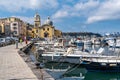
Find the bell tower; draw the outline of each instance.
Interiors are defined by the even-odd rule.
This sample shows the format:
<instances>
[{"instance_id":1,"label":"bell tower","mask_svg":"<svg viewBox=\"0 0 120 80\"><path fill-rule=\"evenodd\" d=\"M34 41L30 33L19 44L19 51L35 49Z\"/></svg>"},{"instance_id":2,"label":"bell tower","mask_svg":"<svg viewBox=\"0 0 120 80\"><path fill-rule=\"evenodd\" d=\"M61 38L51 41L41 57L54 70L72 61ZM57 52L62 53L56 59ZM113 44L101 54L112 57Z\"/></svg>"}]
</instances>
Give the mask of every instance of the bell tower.
<instances>
[{"instance_id":1,"label":"bell tower","mask_svg":"<svg viewBox=\"0 0 120 80\"><path fill-rule=\"evenodd\" d=\"M36 13L34 17L34 27L37 28L41 26L41 24L40 17L38 13Z\"/></svg>"}]
</instances>

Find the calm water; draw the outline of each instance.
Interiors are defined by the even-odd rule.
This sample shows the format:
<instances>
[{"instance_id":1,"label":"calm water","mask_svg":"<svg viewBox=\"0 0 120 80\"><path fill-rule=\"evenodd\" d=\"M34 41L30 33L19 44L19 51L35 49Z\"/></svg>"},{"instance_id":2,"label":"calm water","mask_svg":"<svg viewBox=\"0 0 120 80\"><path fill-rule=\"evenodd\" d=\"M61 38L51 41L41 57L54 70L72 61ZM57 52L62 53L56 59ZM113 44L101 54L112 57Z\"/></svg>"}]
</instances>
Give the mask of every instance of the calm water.
<instances>
[{"instance_id":1,"label":"calm water","mask_svg":"<svg viewBox=\"0 0 120 80\"><path fill-rule=\"evenodd\" d=\"M75 65L67 63L48 63L44 64L46 65L44 69L50 74L57 80L120 80L120 73L115 73L101 72L86 72L88 71L84 68L83 68L79 65Z\"/></svg>"},{"instance_id":2,"label":"calm water","mask_svg":"<svg viewBox=\"0 0 120 80\"><path fill-rule=\"evenodd\" d=\"M44 69L52 76L57 80L120 80L120 73L115 73L101 72L89 72L84 68L79 65L77 65L66 63L46 63ZM91 50L93 48L95 48L96 51L101 47L98 45L93 47L91 46L85 46L86 49Z\"/></svg>"}]
</instances>

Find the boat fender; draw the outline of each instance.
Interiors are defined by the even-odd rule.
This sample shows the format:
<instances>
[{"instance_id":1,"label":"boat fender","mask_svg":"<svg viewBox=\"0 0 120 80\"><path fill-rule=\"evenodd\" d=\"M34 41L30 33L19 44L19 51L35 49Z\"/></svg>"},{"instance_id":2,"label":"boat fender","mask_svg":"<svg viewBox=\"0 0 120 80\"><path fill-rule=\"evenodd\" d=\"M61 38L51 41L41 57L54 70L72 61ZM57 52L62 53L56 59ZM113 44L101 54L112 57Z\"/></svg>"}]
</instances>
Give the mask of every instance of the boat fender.
<instances>
[{"instance_id":1,"label":"boat fender","mask_svg":"<svg viewBox=\"0 0 120 80\"><path fill-rule=\"evenodd\" d=\"M95 50L90 50L92 51L89 53L94 54L97 52Z\"/></svg>"},{"instance_id":2,"label":"boat fender","mask_svg":"<svg viewBox=\"0 0 120 80\"><path fill-rule=\"evenodd\" d=\"M80 56L79 61L80 59L80 63L84 62L82 60L82 56Z\"/></svg>"}]
</instances>

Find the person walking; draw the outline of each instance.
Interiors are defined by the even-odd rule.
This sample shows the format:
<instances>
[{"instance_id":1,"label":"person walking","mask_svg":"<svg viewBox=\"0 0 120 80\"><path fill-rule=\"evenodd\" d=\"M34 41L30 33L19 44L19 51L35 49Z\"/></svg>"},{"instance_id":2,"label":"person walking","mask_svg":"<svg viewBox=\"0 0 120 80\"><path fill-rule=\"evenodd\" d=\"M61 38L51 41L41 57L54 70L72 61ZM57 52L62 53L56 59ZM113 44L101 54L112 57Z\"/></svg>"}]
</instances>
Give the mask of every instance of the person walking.
<instances>
[{"instance_id":1,"label":"person walking","mask_svg":"<svg viewBox=\"0 0 120 80\"><path fill-rule=\"evenodd\" d=\"M25 41L26 44L28 44L27 38Z\"/></svg>"},{"instance_id":2,"label":"person walking","mask_svg":"<svg viewBox=\"0 0 120 80\"><path fill-rule=\"evenodd\" d=\"M20 43L22 46L22 39L20 37Z\"/></svg>"}]
</instances>

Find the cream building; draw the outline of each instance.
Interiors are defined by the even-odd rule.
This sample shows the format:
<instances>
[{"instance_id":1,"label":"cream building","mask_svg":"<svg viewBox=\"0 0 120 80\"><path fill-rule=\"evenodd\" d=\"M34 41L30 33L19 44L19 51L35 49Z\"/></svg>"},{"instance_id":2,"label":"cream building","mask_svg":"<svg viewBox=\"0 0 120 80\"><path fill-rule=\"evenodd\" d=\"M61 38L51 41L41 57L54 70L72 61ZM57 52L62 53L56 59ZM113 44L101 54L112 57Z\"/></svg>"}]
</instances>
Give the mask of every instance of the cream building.
<instances>
[{"instance_id":1,"label":"cream building","mask_svg":"<svg viewBox=\"0 0 120 80\"><path fill-rule=\"evenodd\" d=\"M26 23L23 22L25 21L23 21L18 18L14 17L10 17L8 18L4 18L0 19L0 28L1 34L4 34L6 36L12 36L10 35L15 36L23 36L24 35L25 37L26 33Z\"/></svg>"}]
</instances>

